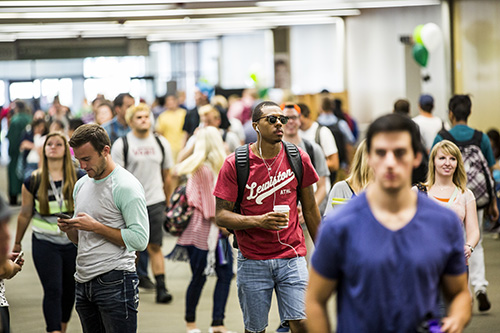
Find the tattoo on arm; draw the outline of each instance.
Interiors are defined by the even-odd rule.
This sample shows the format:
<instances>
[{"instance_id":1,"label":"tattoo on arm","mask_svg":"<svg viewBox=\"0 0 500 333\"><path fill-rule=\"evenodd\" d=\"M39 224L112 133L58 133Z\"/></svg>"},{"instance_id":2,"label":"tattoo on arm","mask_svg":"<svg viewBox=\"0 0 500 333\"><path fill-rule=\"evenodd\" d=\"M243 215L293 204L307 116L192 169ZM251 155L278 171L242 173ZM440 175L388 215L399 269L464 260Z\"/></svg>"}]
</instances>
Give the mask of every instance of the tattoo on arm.
<instances>
[{"instance_id":1,"label":"tattoo on arm","mask_svg":"<svg viewBox=\"0 0 500 333\"><path fill-rule=\"evenodd\" d=\"M224 210L231 211L233 210L235 204L236 203L225 200L216 197L216 211Z\"/></svg>"}]
</instances>

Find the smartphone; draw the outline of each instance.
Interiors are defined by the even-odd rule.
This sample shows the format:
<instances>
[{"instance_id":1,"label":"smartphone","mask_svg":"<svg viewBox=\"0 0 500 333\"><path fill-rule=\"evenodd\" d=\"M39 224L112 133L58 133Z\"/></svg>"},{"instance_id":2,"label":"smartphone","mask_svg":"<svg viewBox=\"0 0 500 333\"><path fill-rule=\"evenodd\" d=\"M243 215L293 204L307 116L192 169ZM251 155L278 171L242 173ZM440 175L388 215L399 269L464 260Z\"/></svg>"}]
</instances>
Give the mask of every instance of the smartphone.
<instances>
[{"instance_id":1,"label":"smartphone","mask_svg":"<svg viewBox=\"0 0 500 333\"><path fill-rule=\"evenodd\" d=\"M22 249L14 261L14 263L16 263L21 259L22 259L24 255L24 251L23 253Z\"/></svg>"},{"instance_id":2,"label":"smartphone","mask_svg":"<svg viewBox=\"0 0 500 333\"><path fill-rule=\"evenodd\" d=\"M58 218L65 219L72 219L72 216L68 215L69 214L59 213L54 213L53 215L57 216Z\"/></svg>"}]
</instances>

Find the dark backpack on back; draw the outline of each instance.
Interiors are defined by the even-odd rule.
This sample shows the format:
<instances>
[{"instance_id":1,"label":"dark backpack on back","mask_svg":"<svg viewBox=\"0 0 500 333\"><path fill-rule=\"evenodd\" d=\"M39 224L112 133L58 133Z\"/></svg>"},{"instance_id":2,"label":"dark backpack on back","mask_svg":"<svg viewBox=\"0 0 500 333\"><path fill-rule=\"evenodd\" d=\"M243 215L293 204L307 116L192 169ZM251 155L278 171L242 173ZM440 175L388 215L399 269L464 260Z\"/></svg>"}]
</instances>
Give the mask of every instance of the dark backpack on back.
<instances>
[{"instance_id":1,"label":"dark backpack on back","mask_svg":"<svg viewBox=\"0 0 500 333\"><path fill-rule=\"evenodd\" d=\"M467 176L467 186L473 193L476 199L477 208L480 209L488 206L494 197L492 176L486 159L482 152L480 147L483 133L479 131L475 130L472 139L465 141L457 141L447 130L441 130L438 134L444 139L448 140L456 144L460 149Z\"/></svg>"},{"instance_id":2,"label":"dark backpack on back","mask_svg":"<svg viewBox=\"0 0 500 333\"><path fill-rule=\"evenodd\" d=\"M339 126L338 120L336 123L329 126L319 125L315 135L315 142L321 146L320 139L320 133L321 127L325 127L329 129L332 133L336 142L336 145L338 150L339 162L340 165L344 165L348 164L347 152L346 145L346 141L344 135Z\"/></svg>"},{"instance_id":3,"label":"dark backpack on back","mask_svg":"<svg viewBox=\"0 0 500 333\"><path fill-rule=\"evenodd\" d=\"M250 171L249 160L249 144L245 144L245 145L238 147L235 152L235 163L237 175L238 191L238 196L233 209L233 212L240 213L240 206L243 199L246 184L248 180ZM294 173L298 183L297 190L297 202L300 198L303 173L302 164L302 160L298 147L291 143L283 141L283 145L291 168ZM238 248L236 236L234 238L233 247Z\"/></svg>"}]
</instances>

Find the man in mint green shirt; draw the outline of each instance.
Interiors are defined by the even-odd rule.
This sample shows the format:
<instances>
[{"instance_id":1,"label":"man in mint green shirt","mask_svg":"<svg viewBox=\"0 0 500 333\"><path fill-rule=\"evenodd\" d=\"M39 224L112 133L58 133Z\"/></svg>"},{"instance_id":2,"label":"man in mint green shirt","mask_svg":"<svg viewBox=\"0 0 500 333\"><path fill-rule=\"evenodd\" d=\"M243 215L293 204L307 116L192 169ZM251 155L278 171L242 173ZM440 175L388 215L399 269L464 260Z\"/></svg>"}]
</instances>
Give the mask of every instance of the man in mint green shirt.
<instances>
[{"instance_id":1,"label":"man in mint green shirt","mask_svg":"<svg viewBox=\"0 0 500 333\"><path fill-rule=\"evenodd\" d=\"M138 278L135 269L135 251L143 251L148 244L149 234L149 225L144 190L141 184L131 173L114 163L110 155L111 144L108 136L103 128L95 124L87 124L79 127L74 133L70 141L76 157L87 174L77 182L74 189L75 215L70 219L60 219L58 224L61 230L67 233L69 239L78 246L75 277L76 281L76 309L80 317L83 332L97 332L103 329L107 332L137 332Z\"/></svg>"}]
</instances>

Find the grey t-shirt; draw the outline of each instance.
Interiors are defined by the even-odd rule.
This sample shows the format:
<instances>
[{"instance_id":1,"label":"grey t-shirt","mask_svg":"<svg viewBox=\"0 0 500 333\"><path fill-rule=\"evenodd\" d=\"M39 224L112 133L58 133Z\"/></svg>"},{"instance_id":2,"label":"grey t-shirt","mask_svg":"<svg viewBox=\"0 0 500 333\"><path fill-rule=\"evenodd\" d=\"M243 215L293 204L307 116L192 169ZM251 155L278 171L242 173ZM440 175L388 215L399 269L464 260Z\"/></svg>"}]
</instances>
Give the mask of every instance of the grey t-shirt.
<instances>
[{"instance_id":1,"label":"grey t-shirt","mask_svg":"<svg viewBox=\"0 0 500 333\"><path fill-rule=\"evenodd\" d=\"M160 147L153 134L145 138L137 138L131 131L127 135L128 146L127 161L126 169L132 173L140 182L144 188L147 206L149 206L166 200L163 188L163 183L162 170L169 169L173 167L173 159L170 145L166 139L162 136L158 136L163 146L165 157L163 166L161 163L163 155ZM111 153L113 160L119 165L124 167L123 139L120 138L113 144Z\"/></svg>"},{"instance_id":2,"label":"grey t-shirt","mask_svg":"<svg viewBox=\"0 0 500 333\"><path fill-rule=\"evenodd\" d=\"M104 225L114 228L121 229L121 235L126 246L115 245L103 236L93 232L78 230L78 249L75 278L77 282L82 283L89 281L101 274L114 270L135 271L135 251L141 251L146 248L149 238L149 224L145 197L143 188L139 181L128 171L117 165L113 171L106 178L98 180L90 179L87 174L76 183L73 194L75 203L75 217L79 213L85 213Z\"/></svg>"}]
</instances>

